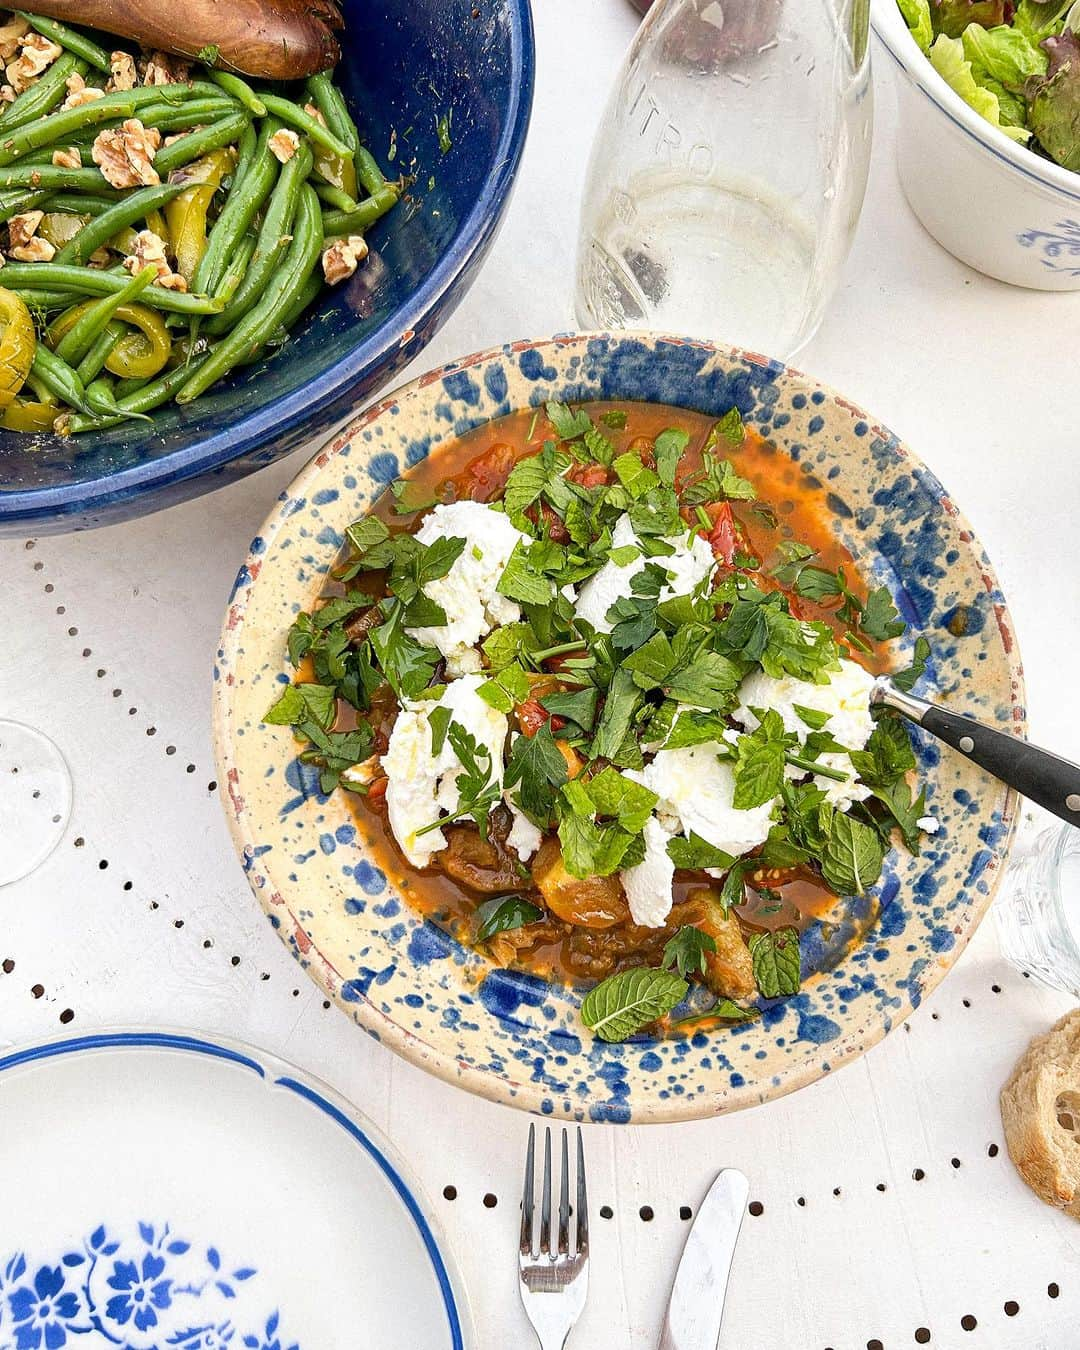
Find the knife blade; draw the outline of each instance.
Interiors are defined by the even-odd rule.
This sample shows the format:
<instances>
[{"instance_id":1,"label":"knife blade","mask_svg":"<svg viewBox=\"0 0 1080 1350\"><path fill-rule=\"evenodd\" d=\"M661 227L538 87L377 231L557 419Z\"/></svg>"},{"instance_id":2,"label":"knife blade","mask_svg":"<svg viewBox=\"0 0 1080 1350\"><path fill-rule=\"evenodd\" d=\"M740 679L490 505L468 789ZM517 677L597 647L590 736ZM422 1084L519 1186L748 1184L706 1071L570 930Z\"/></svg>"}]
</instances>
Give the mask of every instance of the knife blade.
<instances>
[{"instance_id":1,"label":"knife blade","mask_svg":"<svg viewBox=\"0 0 1080 1350\"><path fill-rule=\"evenodd\" d=\"M658 1350L717 1350L727 1287L733 1257L746 1206L749 1188L746 1177L736 1169L724 1169L718 1175L702 1203L687 1239L676 1273Z\"/></svg>"}]
</instances>

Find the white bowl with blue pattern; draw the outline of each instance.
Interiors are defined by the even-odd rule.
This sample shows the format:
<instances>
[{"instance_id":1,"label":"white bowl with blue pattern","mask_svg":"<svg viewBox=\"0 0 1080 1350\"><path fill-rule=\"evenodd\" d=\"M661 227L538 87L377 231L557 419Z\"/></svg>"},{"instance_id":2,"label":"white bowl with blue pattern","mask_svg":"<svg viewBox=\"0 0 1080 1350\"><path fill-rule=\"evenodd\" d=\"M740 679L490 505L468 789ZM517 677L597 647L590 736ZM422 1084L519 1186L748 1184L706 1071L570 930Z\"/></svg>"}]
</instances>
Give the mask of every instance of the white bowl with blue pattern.
<instances>
[{"instance_id":1,"label":"white bowl with blue pattern","mask_svg":"<svg viewBox=\"0 0 1080 1350\"><path fill-rule=\"evenodd\" d=\"M459 1279L403 1163L371 1125L331 1089L272 1056L239 1044L150 1030L98 1032L0 1054L0 1350L316 1350L359 1345L385 1350L473 1350L475 1342Z\"/></svg>"},{"instance_id":2,"label":"white bowl with blue pattern","mask_svg":"<svg viewBox=\"0 0 1080 1350\"><path fill-rule=\"evenodd\" d=\"M897 152L899 174L908 202L926 229L950 253L983 273L1014 285L1049 291L1080 290L1080 176L1017 143L974 111L940 76L909 32L896 0L873 0L872 14L875 33L899 70Z\"/></svg>"},{"instance_id":3,"label":"white bowl with blue pattern","mask_svg":"<svg viewBox=\"0 0 1080 1350\"><path fill-rule=\"evenodd\" d=\"M580 992L497 967L420 918L368 848L342 795L323 797L315 773L300 764L290 730L260 720L289 676L284 639L295 614L315 601L349 524L404 470L480 423L547 400L634 399L683 406L718 416L732 408L825 489L831 528L876 584L886 583L910 628L905 643L925 633L933 653L920 689L1022 735L1024 723L1023 681L1012 625L995 576L975 536L936 479L894 435L848 401L775 361L706 343L647 335L582 335L508 344L435 370L373 406L323 449L282 495L238 574L215 667L215 738L224 806L249 882L280 936L311 976L368 1032L410 1061L487 1098L570 1119L634 1123L679 1120L752 1105L809 1083L849 1061L903 1021L955 960L989 905L1008 850L1016 796L963 758L921 739L919 773L941 827L918 858L894 849L873 895L853 903L843 931L812 928L803 943L804 988L795 999L766 1002L759 1022L687 1038L608 1044L594 1041L579 1021Z\"/></svg>"}]
</instances>

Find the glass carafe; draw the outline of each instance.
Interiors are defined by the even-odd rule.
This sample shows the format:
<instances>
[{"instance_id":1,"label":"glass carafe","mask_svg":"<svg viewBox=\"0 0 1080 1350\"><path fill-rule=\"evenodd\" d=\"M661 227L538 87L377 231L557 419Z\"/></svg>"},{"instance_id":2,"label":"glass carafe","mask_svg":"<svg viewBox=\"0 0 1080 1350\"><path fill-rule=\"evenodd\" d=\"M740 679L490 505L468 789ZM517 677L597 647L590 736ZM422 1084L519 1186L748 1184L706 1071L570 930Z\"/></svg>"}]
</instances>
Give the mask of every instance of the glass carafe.
<instances>
[{"instance_id":1,"label":"glass carafe","mask_svg":"<svg viewBox=\"0 0 1080 1350\"><path fill-rule=\"evenodd\" d=\"M872 99L868 46L869 0L657 0L639 30L615 85L593 146L584 193L578 256L576 306L579 323L588 328L646 328L712 339L787 358L812 336L834 289L855 230L865 190L872 134Z\"/></svg>"}]
</instances>

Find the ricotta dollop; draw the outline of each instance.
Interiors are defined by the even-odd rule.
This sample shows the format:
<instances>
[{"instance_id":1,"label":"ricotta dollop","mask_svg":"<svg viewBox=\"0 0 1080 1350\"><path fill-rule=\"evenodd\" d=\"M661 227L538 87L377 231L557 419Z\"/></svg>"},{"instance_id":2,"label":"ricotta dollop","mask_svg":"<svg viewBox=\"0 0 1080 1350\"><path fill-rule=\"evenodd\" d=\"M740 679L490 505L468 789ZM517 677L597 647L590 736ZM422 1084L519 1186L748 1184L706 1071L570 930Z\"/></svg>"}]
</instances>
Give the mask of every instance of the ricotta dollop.
<instances>
[{"instance_id":1,"label":"ricotta dollop","mask_svg":"<svg viewBox=\"0 0 1080 1350\"><path fill-rule=\"evenodd\" d=\"M631 596L631 580L651 562L665 568L668 578L659 595L658 602L678 596L691 594L700 583L712 573L715 563L711 548L707 541L699 536L690 537L688 533L663 540L675 550L671 555L648 558L641 552L621 567L610 560L582 585L577 602L577 614L599 632L610 632L613 626L606 618L607 612L619 598ZM612 548L638 546L640 542L634 532L629 516L623 513L612 529Z\"/></svg>"}]
</instances>

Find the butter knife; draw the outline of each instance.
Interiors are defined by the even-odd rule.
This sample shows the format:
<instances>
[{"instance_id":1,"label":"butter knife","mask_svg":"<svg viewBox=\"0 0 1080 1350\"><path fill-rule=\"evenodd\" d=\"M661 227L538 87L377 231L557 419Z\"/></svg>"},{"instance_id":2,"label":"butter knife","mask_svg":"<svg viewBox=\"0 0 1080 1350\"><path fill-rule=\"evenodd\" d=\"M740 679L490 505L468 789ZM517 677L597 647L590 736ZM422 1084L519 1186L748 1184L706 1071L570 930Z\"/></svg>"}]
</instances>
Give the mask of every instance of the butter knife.
<instances>
[{"instance_id":1,"label":"butter knife","mask_svg":"<svg viewBox=\"0 0 1080 1350\"><path fill-rule=\"evenodd\" d=\"M724 1169L718 1175L701 1205L688 1237L677 1269L658 1350L717 1350L729 1275L748 1196L748 1181L737 1169Z\"/></svg>"}]
</instances>

